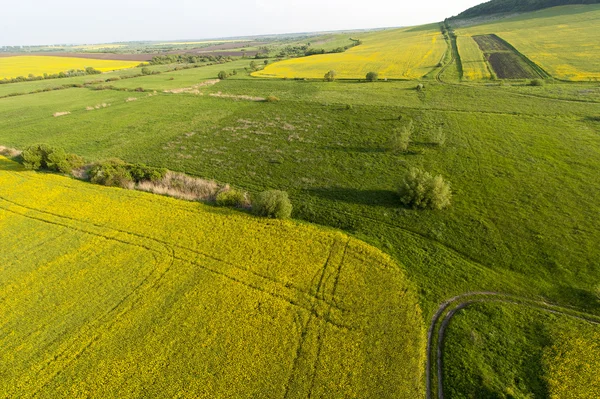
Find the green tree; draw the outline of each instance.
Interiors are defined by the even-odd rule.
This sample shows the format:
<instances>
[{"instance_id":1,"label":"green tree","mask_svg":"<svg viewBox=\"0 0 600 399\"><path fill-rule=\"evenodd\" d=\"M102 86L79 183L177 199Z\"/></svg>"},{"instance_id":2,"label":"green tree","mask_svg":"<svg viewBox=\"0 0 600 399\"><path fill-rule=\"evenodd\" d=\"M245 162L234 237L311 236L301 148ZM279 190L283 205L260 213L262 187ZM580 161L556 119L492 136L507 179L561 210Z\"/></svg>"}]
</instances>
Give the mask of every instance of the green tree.
<instances>
[{"instance_id":1,"label":"green tree","mask_svg":"<svg viewBox=\"0 0 600 399\"><path fill-rule=\"evenodd\" d=\"M434 177L429 173L416 168L410 168L405 174L401 182L398 192L402 203L415 209L443 209L450 206L452 195L449 183L440 175Z\"/></svg>"},{"instance_id":2,"label":"green tree","mask_svg":"<svg viewBox=\"0 0 600 399\"><path fill-rule=\"evenodd\" d=\"M378 80L378 73L376 72L368 72L366 75L366 80L369 82L374 82Z\"/></svg>"},{"instance_id":3,"label":"green tree","mask_svg":"<svg viewBox=\"0 0 600 399\"><path fill-rule=\"evenodd\" d=\"M260 193L255 197L252 203L252 212L256 215L270 218L285 219L290 218L292 211L292 205L289 199L287 192L276 190L269 190Z\"/></svg>"},{"instance_id":4,"label":"green tree","mask_svg":"<svg viewBox=\"0 0 600 399\"><path fill-rule=\"evenodd\" d=\"M220 71L218 74L218 79L223 80L227 78L228 76L228 74L224 71Z\"/></svg>"},{"instance_id":5,"label":"green tree","mask_svg":"<svg viewBox=\"0 0 600 399\"><path fill-rule=\"evenodd\" d=\"M324 80L328 82L332 82L334 81L336 77L336 72L333 70L329 70L324 76Z\"/></svg>"}]
</instances>

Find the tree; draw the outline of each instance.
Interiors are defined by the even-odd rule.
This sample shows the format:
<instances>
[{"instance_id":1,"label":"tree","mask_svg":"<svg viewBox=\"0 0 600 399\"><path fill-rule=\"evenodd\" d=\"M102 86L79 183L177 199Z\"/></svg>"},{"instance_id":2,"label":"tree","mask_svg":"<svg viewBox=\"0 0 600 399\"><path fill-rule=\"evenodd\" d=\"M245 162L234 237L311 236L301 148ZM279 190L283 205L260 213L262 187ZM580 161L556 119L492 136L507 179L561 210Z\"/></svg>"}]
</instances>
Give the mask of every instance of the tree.
<instances>
[{"instance_id":1,"label":"tree","mask_svg":"<svg viewBox=\"0 0 600 399\"><path fill-rule=\"evenodd\" d=\"M264 63L265 66L269 64L269 60L267 58L266 60L265 58Z\"/></svg>"},{"instance_id":2,"label":"tree","mask_svg":"<svg viewBox=\"0 0 600 399\"><path fill-rule=\"evenodd\" d=\"M253 70L257 70L257 65L255 61L251 61L250 64L250 68Z\"/></svg>"},{"instance_id":3,"label":"tree","mask_svg":"<svg viewBox=\"0 0 600 399\"><path fill-rule=\"evenodd\" d=\"M329 82L333 82L334 81L336 77L336 72L333 70L329 70L324 76L324 80Z\"/></svg>"},{"instance_id":4,"label":"tree","mask_svg":"<svg viewBox=\"0 0 600 399\"><path fill-rule=\"evenodd\" d=\"M218 74L218 79L223 80L227 78L228 76L228 74L224 71L220 71Z\"/></svg>"},{"instance_id":5,"label":"tree","mask_svg":"<svg viewBox=\"0 0 600 399\"><path fill-rule=\"evenodd\" d=\"M287 192L276 190L269 190L260 193L255 197L252 203L252 212L256 215L271 218L286 219L290 217L292 212L292 205L289 199Z\"/></svg>"},{"instance_id":6,"label":"tree","mask_svg":"<svg viewBox=\"0 0 600 399\"><path fill-rule=\"evenodd\" d=\"M416 168L410 168L405 174L398 190L401 202L405 205L417 209L444 209L450 205L452 194L449 183L440 175L434 177L429 173Z\"/></svg>"},{"instance_id":7,"label":"tree","mask_svg":"<svg viewBox=\"0 0 600 399\"><path fill-rule=\"evenodd\" d=\"M366 81L370 82L374 82L378 80L378 73L374 72L368 72L366 76Z\"/></svg>"}]
</instances>

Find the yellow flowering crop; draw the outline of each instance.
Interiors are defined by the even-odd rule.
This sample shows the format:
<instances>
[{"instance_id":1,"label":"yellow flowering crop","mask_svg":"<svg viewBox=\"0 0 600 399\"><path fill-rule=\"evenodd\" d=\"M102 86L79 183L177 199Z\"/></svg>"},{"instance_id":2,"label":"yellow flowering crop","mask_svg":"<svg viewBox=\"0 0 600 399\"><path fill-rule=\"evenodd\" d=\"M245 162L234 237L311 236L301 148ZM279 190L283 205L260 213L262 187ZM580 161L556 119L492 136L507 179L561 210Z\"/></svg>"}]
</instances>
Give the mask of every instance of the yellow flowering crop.
<instances>
[{"instance_id":1,"label":"yellow flowering crop","mask_svg":"<svg viewBox=\"0 0 600 399\"><path fill-rule=\"evenodd\" d=\"M335 70L337 78L364 78L368 72L377 72L380 78L391 78L408 79L419 78L425 75L435 68L442 58L447 47L446 43L437 26L425 30L397 29L373 33L360 37L364 44L351 48L343 53L317 55L286 60L268 65L263 71L254 72L254 76L268 77L307 78L322 78L330 70Z\"/></svg>"},{"instance_id":2,"label":"yellow flowering crop","mask_svg":"<svg viewBox=\"0 0 600 399\"><path fill-rule=\"evenodd\" d=\"M522 15L492 23L457 29L459 37L463 35L469 36L494 33L505 40L551 75L557 78L577 81L596 80L600 79L600 30L597 25L600 17L600 4L562 7L556 7Z\"/></svg>"},{"instance_id":3,"label":"yellow flowering crop","mask_svg":"<svg viewBox=\"0 0 600 399\"><path fill-rule=\"evenodd\" d=\"M83 70L87 67L92 67L103 72L122 69L131 68L140 64L139 61L102 60L81 58L44 56L15 56L13 57L0 57L0 79L7 78L14 78L20 76L28 77L29 73L35 76L41 76L45 73L50 74L54 74L75 69Z\"/></svg>"},{"instance_id":4,"label":"yellow flowering crop","mask_svg":"<svg viewBox=\"0 0 600 399\"><path fill-rule=\"evenodd\" d=\"M0 392L6 397L157 397L218 398L307 396L310 391L313 397L381 397L412 398L422 396L424 327L417 299L399 266L380 251L343 234L293 222L261 219L238 212L145 193L93 185L61 176L25 171L7 158L0 158L0 327Z\"/></svg>"}]
</instances>

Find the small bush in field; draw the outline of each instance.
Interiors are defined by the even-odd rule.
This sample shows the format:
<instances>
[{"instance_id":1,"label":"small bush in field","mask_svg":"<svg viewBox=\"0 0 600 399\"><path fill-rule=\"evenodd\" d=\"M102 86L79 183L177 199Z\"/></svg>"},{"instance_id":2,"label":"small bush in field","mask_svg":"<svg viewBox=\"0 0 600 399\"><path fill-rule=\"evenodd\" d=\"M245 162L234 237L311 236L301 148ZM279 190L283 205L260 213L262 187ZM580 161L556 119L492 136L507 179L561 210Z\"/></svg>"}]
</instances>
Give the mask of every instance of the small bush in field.
<instances>
[{"instance_id":1,"label":"small bush in field","mask_svg":"<svg viewBox=\"0 0 600 399\"><path fill-rule=\"evenodd\" d=\"M245 195L240 191L233 189L229 189L231 190L222 191L216 195L216 203L218 206L237 207L243 207L245 203Z\"/></svg>"},{"instance_id":2,"label":"small bush in field","mask_svg":"<svg viewBox=\"0 0 600 399\"><path fill-rule=\"evenodd\" d=\"M405 152L407 151L410 144L413 130L413 122L411 121L407 125L402 127L394 132L390 138L389 143L389 150L396 153Z\"/></svg>"},{"instance_id":3,"label":"small bush in field","mask_svg":"<svg viewBox=\"0 0 600 399\"><path fill-rule=\"evenodd\" d=\"M378 79L378 73L376 72L368 72L366 75L366 81L369 82L376 82Z\"/></svg>"},{"instance_id":4,"label":"small bush in field","mask_svg":"<svg viewBox=\"0 0 600 399\"><path fill-rule=\"evenodd\" d=\"M271 95L267 97L265 101L268 102L277 102L281 100L278 97Z\"/></svg>"},{"instance_id":5,"label":"small bush in field","mask_svg":"<svg viewBox=\"0 0 600 399\"><path fill-rule=\"evenodd\" d=\"M429 173L416 168L412 168L407 171L402 180L398 191L399 193L401 202L405 205L417 209L435 209L440 210L450 206L452 195L449 183L440 175L434 177Z\"/></svg>"},{"instance_id":6,"label":"small bush in field","mask_svg":"<svg viewBox=\"0 0 600 399\"><path fill-rule=\"evenodd\" d=\"M544 85L544 81L541 79L535 79L531 81L530 82L529 84L530 86L539 87Z\"/></svg>"},{"instance_id":7,"label":"small bush in field","mask_svg":"<svg viewBox=\"0 0 600 399\"><path fill-rule=\"evenodd\" d=\"M270 190L259 193L253 200L252 205L252 211L255 215L272 218L282 219L286 219L290 217L292 212L292 205L286 192L277 190Z\"/></svg>"}]
</instances>

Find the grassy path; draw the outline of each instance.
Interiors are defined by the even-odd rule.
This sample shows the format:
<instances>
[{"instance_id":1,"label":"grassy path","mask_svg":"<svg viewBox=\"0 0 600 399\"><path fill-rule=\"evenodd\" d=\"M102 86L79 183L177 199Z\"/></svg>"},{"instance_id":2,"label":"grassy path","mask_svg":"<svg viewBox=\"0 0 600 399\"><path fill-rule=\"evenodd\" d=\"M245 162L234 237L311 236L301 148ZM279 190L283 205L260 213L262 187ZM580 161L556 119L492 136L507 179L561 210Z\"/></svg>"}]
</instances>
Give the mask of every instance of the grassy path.
<instances>
[{"instance_id":1,"label":"grassy path","mask_svg":"<svg viewBox=\"0 0 600 399\"><path fill-rule=\"evenodd\" d=\"M432 399L437 386L437 399L444 399L442 372L443 365L442 358L446 330L450 322L457 312L475 303L488 303L492 302L508 304L513 304L569 317L600 326L600 316L579 311L572 307L566 307L541 300L535 300L523 297L495 292L468 292L449 299L440 305L433 317L428 330L427 337L426 395L427 399Z\"/></svg>"}]
</instances>

